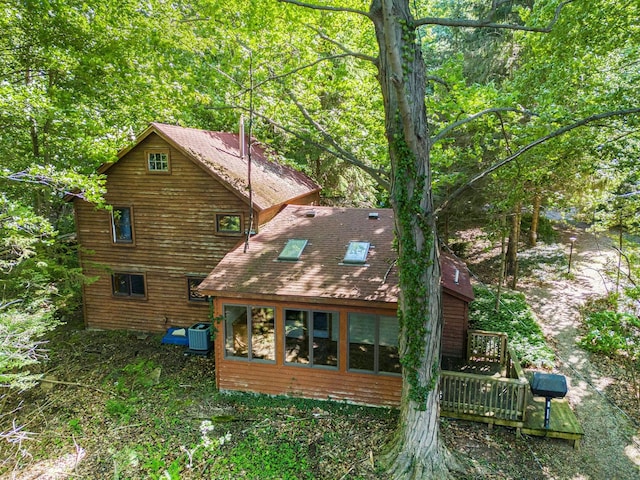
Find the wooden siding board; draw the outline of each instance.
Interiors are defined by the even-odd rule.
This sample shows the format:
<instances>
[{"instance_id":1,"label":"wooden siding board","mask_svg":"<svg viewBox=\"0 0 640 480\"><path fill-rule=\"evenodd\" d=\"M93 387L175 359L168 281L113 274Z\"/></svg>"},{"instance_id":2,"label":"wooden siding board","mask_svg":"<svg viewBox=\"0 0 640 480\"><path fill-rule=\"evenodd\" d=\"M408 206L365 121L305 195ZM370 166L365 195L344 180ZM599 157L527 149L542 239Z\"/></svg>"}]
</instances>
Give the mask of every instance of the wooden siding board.
<instances>
[{"instance_id":1,"label":"wooden siding board","mask_svg":"<svg viewBox=\"0 0 640 480\"><path fill-rule=\"evenodd\" d=\"M224 358L224 333L223 326L219 326L219 335L215 338L216 364L216 381L219 389L248 391L272 395L287 395L321 399L330 399L370 405L391 406L399 406L402 387L402 376L379 375L347 371L347 316L353 309L336 305L332 308L326 305L320 308L338 312L340 320L339 364L337 369L332 369L291 365L284 364L283 341L278 332L283 332L283 312L284 308L318 309L317 305L299 302L294 303L278 302L249 302L243 303L276 307L276 362L272 363ZM243 304L235 298L215 298L215 312L220 313L224 304ZM386 315L394 315L396 310L361 308L357 310Z\"/></svg>"},{"instance_id":2,"label":"wooden siding board","mask_svg":"<svg viewBox=\"0 0 640 480\"><path fill-rule=\"evenodd\" d=\"M316 368L270 365L252 362L224 359L221 365L217 364L218 386L221 390L240 390L273 395L287 395L311 398L339 400L364 404L394 406L399 406L402 381L401 377L347 373Z\"/></svg>"},{"instance_id":3,"label":"wooden siding board","mask_svg":"<svg viewBox=\"0 0 640 480\"><path fill-rule=\"evenodd\" d=\"M467 305L465 301L446 292L443 292L442 300L444 324L442 334L442 355L452 357L463 358L466 353L466 333L468 328L467 321Z\"/></svg>"},{"instance_id":4,"label":"wooden siding board","mask_svg":"<svg viewBox=\"0 0 640 480\"><path fill-rule=\"evenodd\" d=\"M186 276L190 274L207 275L224 255L242 240L242 236L215 235L215 213L239 212L248 223L248 208L240 199L212 180L211 176L175 149L169 149L172 174L153 174L146 171L144 151L153 148L168 148L167 144L153 133L108 170L106 202L110 205L134 206L135 246L116 245L111 242L111 218L109 212L95 209L93 205L81 200L74 201L78 236L81 247L81 260L86 276L100 278L84 288L85 321L88 327L138 330L160 332L171 326L188 326L208 319L207 303L188 302ZM111 283L111 270L132 273L140 272L146 274L147 300L113 297ZM108 266L109 270L96 268L95 264Z\"/></svg>"}]
</instances>

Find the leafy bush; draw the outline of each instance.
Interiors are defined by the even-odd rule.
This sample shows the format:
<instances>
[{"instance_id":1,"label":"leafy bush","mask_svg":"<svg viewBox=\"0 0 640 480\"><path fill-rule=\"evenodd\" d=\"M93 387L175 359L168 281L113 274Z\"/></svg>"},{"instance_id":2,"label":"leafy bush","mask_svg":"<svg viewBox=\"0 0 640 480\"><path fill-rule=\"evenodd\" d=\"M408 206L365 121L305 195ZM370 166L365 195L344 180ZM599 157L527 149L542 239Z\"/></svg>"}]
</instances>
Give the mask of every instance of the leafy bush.
<instances>
[{"instance_id":1,"label":"leafy bush","mask_svg":"<svg viewBox=\"0 0 640 480\"><path fill-rule=\"evenodd\" d=\"M41 339L45 333L53 329L58 324L51 313L51 306L45 300L28 302L16 301L4 303L0 297L0 337L2 341L0 345L0 386L21 389L29 388L39 379L40 375L33 374L27 369L39 361L44 355L42 346L45 341Z\"/></svg>"},{"instance_id":2,"label":"leafy bush","mask_svg":"<svg viewBox=\"0 0 640 480\"><path fill-rule=\"evenodd\" d=\"M474 287L475 299L470 305L470 328L491 331L503 332L509 335L509 344L514 350L523 366L552 367L554 360L553 351L547 346L544 336L523 294L518 292L504 292L501 296L501 305L499 311L495 310L496 297L494 292L484 287Z\"/></svg>"},{"instance_id":3,"label":"leafy bush","mask_svg":"<svg viewBox=\"0 0 640 480\"><path fill-rule=\"evenodd\" d=\"M76 311L80 301L80 286L82 281L75 249L71 244L56 241L57 233L48 219L34 213L32 209L10 199L0 192L0 339L0 385L22 389L32 386L38 378L26 369L46 357L42 344L43 335L61 322L61 317Z\"/></svg>"},{"instance_id":4,"label":"leafy bush","mask_svg":"<svg viewBox=\"0 0 640 480\"><path fill-rule=\"evenodd\" d=\"M611 357L622 356L632 360L640 357L640 319L635 315L607 310L608 311L591 312L587 314L584 322L587 332L579 344L584 348L592 352L604 354Z\"/></svg>"}]
</instances>

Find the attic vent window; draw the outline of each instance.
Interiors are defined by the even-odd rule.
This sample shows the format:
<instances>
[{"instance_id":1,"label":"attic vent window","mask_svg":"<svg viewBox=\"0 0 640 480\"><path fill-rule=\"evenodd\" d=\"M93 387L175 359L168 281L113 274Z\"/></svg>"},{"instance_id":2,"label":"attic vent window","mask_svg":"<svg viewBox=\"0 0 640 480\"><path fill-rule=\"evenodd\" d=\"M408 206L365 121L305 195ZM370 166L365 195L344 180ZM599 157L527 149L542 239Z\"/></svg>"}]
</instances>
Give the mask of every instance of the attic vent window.
<instances>
[{"instance_id":1,"label":"attic vent window","mask_svg":"<svg viewBox=\"0 0 640 480\"><path fill-rule=\"evenodd\" d=\"M372 220L377 220L379 217L379 213L377 212L371 212L368 214L368 218Z\"/></svg>"},{"instance_id":2,"label":"attic vent window","mask_svg":"<svg viewBox=\"0 0 640 480\"><path fill-rule=\"evenodd\" d=\"M316 211L314 210L308 210L306 213L306 217L312 218L316 216Z\"/></svg>"},{"instance_id":3,"label":"attic vent window","mask_svg":"<svg viewBox=\"0 0 640 480\"><path fill-rule=\"evenodd\" d=\"M284 247L280 253L278 257L278 261L298 261L302 253L308 242L308 240L304 239L289 239Z\"/></svg>"},{"instance_id":4,"label":"attic vent window","mask_svg":"<svg viewBox=\"0 0 640 480\"><path fill-rule=\"evenodd\" d=\"M351 241L348 246L347 251L343 260L343 264L350 264L361 265L365 264L366 259L370 248L370 242L355 241Z\"/></svg>"}]
</instances>

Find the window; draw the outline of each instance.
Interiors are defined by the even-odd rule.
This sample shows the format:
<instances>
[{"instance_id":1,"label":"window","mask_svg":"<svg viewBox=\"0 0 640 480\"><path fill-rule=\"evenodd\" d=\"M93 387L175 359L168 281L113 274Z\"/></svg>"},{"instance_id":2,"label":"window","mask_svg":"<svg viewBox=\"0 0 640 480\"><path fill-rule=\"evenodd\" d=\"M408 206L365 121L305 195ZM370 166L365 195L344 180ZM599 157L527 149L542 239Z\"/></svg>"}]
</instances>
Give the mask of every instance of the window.
<instances>
[{"instance_id":1,"label":"window","mask_svg":"<svg viewBox=\"0 0 640 480\"><path fill-rule=\"evenodd\" d=\"M401 374L398 347L399 324L396 317L357 313L350 313L348 329L349 333L349 369L377 373L388 373Z\"/></svg>"},{"instance_id":2,"label":"window","mask_svg":"<svg viewBox=\"0 0 640 480\"><path fill-rule=\"evenodd\" d=\"M188 277L187 279L188 297L189 302L207 302L207 296L199 292L197 288L200 284L206 277Z\"/></svg>"},{"instance_id":3,"label":"window","mask_svg":"<svg viewBox=\"0 0 640 480\"><path fill-rule=\"evenodd\" d=\"M239 214L216 214L216 230L218 233L229 234L242 234L242 216Z\"/></svg>"},{"instance_id":4,"label":"window","mask_svg":"<svg viewBox=\"0 0 640 480\"><path fill-rule=\"evenodd\" d=\"M338 367L339 315L334 312L312 311L288 309L284 312L285 318L285 362L309 366Z\"/></svg>"},{"instance_id":5,"label":"window","mask_svg":"<svg viewBox=\"0 0 640 480\"><path fill-rule=\"evenodd\" d=\"M112 276L112 287L114 296L146 298L145 276L141 274L114 273Z\"/></svg>"},{"instance_id":6,"label":"window","mask_svg":"<svg viewBox=\"0 0 640 480\"><path fill-rule=\"evenodd\" d=\"M147 167L149 172L154 172L169 173L169 153L166 151L150 151L146 152L147 160Z\"/></svg>"},{"instance_id":7,"label":"window","mask_svg":"<svg viewBox=\"0 0 640 480\"><path fill-rule=\"evenodd\" d=\"M112 234L112 239L114 243L121 244L134 244L132 207L114 207L111 214Z\"/></svg>"},{"instance_id":8,"label":"window","mask_svg":"<svg viewBox=\"0 0 640 480\"><path fill-rule=\"evenodd\" d=\"M281 252L278 257L278 260L283 261L295 261L299 260L302 253L304 249L308 242L306 239L289 239Z\"/></svg>"},{"instance_id":9,"label":"window","mask_svg":"<svg viewBox=\"0 0 640 480\"><path fill-rule=\"evenodd\" d=\"M233 357L251 360L262 360L275 362L275 309L271 307L260 307L240 305L224 305L225 357Z\"/></svg>"},{"instance_id":10,"label":"window","mask_svg":"<svg viewBox=\"0 0 640 480\"><path fill-rule=\"evenodd\" d=\"M348 246L347 251L343 260L343 264L349 264L364 265L370 248L370 242L351 241Z\"/></svg>"}]
</instances>

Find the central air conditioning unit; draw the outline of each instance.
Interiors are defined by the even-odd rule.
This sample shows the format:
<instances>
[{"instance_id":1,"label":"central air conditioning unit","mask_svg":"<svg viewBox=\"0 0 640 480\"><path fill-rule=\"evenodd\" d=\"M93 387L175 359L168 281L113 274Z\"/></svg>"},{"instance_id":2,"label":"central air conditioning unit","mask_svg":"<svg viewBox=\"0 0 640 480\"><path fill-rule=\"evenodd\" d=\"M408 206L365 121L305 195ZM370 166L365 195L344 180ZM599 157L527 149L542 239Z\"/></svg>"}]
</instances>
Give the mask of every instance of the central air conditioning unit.
<instances>
[{"instance_id":1,"label":"central air conditioning unit","mask_svg":"<svg viewBox=\"0 0 640 480\"><path fill-rule=\"evenodd\" d=\"M194 353L200 353L207 354L211 349L211 323L197 323L188 328L188 342L189 350Z\"/></svg>"}]
</instances>

